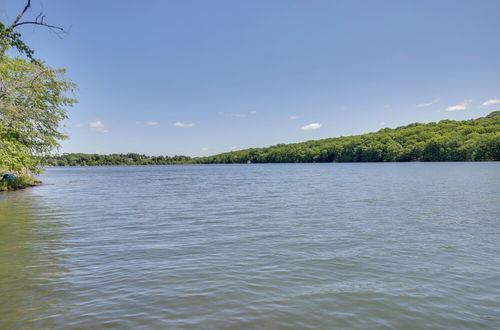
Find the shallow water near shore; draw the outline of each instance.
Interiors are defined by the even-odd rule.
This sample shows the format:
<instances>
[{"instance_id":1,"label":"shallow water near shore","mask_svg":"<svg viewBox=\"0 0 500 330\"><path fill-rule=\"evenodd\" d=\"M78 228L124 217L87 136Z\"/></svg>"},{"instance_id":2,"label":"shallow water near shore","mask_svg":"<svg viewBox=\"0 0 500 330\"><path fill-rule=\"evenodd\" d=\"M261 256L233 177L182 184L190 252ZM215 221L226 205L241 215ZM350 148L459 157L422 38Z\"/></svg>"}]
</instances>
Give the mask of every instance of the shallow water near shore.
<instances>
[{"instance_id":1,"label":"shallow water near shore","mask_svg":"<svg viewBox=\"0 0 500 330\"><path fill-rule=\"evenodd\" d=\"M0 194L0 328L296 328L500 328L500 163L360 163L354 164L280 164L49 168L40 178L45 185L25 190Z\"/></svg>"}]
</instances>

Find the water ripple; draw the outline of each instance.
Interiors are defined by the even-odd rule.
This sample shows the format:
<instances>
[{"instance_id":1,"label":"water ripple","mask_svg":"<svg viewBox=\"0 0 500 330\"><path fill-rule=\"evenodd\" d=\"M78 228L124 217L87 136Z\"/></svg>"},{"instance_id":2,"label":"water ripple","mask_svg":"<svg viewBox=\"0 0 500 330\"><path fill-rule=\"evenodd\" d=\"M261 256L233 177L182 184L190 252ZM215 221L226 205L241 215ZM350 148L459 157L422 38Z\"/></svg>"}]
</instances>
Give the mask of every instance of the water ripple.
<instances>
[{"instance_id":1,"label":"water ripple","mask_svg":"<svg viewBox=\"0 0 500 330\"><path fill-rule=\"evenodd\" d=\"M52 168L41 178L48 184L31 190L0 195L0 328L290 328L306 329L329 328L436 328L459 329L500 327L500 170L498 163L409 163L405 164L297 164L202 166Z\"/></svg>"}]
</instances>

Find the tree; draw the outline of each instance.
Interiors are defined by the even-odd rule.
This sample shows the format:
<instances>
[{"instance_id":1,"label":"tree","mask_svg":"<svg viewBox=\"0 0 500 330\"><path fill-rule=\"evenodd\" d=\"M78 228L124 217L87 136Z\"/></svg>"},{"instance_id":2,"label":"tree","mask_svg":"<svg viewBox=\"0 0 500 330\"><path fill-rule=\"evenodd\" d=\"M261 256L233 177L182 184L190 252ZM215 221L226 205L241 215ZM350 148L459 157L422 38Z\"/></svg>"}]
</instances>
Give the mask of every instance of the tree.
<instances>
[{"instance_id":1,"label":"tree","mask_svg":"<svg viewBox=\"0 0 500 330\"><path fill-rule=\"evenodd\" d=\"M59 146L58 141L67 137L61 131L61 122L67 118L67 108L76 102L74 98L68 95L75 91L76 86L64 76L65 69L54 69L47 66L42 62L33 58L33 51L22 42L19 33L13 31L16 27L26 24L42 25L51 28L58 28L44 23L44 16L39 15L34 21L22 21L21 19L31 5L29 0L23 10L9 26L1 23L0 28L0 152L1 157L0 168L20 172L20 168L39 173L39 168L44 157ZM13 57L4 54L9 47L13 47L26 56L28 61L19 56Z\"/></svg>"},{"instance_id":2,"label":"tree","mask_svg":"<svg viewBox=\"0 0 500 330\"><path fill-rule=\"evenodd\" d=\"M26 146L19 142L18 136L17 132L14 131L5 126L0 122L0 171L7 169L17 172L21 172L27 168L36 168L36 160L32 156L30 150Z\"/></svg>"},{"instance_id":3,"label":"tree","mask_svg":"<svg viewBox=\"0 0 500 330\"><path fill-rule=\"evenodd\" d=\"M31 7L31 0L27 0L26 4L11 24L7 25L0 21L0 55L3 55L8 48L15 48L20 54L24 55L33 62L37 62L34 57L34 51L23 42L21 38L21 34L17 31L15 29L23 25L33 25L42 26L54 31L64 32L64 29L58 26L48 24L44 21L46 16L42 13L40 13L32 20L23 20L24 16Z\"/></svg>"}]
</instances>

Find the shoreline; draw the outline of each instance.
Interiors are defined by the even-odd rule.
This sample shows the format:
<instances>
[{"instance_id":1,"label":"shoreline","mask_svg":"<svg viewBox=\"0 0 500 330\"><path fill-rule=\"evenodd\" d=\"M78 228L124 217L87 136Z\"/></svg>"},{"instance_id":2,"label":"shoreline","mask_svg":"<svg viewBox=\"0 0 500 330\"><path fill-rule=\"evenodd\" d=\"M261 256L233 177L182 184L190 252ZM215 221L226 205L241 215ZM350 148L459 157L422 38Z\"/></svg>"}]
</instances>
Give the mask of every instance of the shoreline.
<instances>
[{"instance_id":1,"label":"shoreline","mask_svg":"<svg viewBox=\"0 0 500 330\"><path fill-rule=\"evenodd\" d=\"M14 186L0 187L0 193L4 192L8 192L26 189L28 188L35 187L42 185L43 183L44 182L35 180L33 183L23 184L25 185Z\"/></svg>"},{"instance_id":2,"label":"shoreline","mask_svg":"<svg viewBox=\"0 0 500 330\"><path fill-rule=\"evenodd\" d=\"M172 166L195 165L256 165L279 164L384 164L407 163L493 163L500 162L497 160L462 160L426 161L413 160L411 161L354 161L350 162L346 161L320 162L257 162L247 163L243 162L221 163L188 163L166 164L95 164L85 165L81 164L75 165L47 165L43 168L61 168L84 167L102 167L125 166Z\"/></svg>"}]
</instances>

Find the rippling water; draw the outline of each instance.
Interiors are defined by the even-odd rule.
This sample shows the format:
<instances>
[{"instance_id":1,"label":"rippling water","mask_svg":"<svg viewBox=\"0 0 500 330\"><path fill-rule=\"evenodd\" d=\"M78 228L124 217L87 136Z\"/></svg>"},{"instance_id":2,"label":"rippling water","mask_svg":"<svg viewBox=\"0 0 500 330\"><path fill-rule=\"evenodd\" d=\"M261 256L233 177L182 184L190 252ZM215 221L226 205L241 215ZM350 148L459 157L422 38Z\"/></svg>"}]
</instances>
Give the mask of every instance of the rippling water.
<instances>
[{"instance_id":1,"label":"rippling water","mask_svg":"<svg viewBox=\"0 0 500 330\"><path fill-rule=\"evenodd\" d=\"M391 164L300 164L51 168L41 177L46 184L29 190L0 194L0 328L101 328L105 327L138 328L400 328L500 328L500 163L397 163Z\"/></svg>"}]
</instances>

